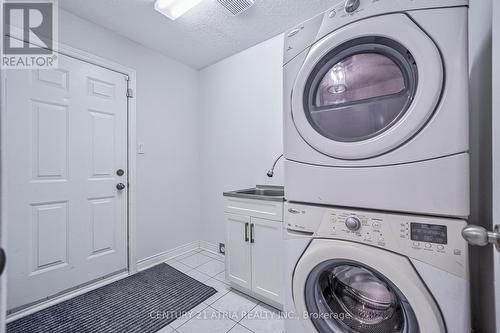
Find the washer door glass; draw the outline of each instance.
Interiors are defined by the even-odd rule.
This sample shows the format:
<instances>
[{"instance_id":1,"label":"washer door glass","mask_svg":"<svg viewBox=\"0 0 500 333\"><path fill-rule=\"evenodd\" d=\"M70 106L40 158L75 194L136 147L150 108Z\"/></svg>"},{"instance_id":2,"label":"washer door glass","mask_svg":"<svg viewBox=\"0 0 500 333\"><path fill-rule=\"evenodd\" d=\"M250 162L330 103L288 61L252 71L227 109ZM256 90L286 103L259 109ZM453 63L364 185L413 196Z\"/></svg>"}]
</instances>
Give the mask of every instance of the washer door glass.
<instances>
[{"instance_id":1,"label":"washer door glass","mask_svg":"<svg viewBox=\"0 0 500 333\"><path fill-rule=\"evenodd\" d=\"M417 66L410 52L401 45L390 39L379 37L372 37L353 40L340 46L329 53L315 68L309 78L304 96L304 110L311 125L318 133L332 140L342 142L353 142L366 140L382 133L388 129L400 119L408 109L415 94L417 83Z\"/></svg>"},{"instance_id":2,"label":"washer door glass","mask_svg":"<svg viewBox=\"0 0 500 333\"><path fill-rule=\"evenodd\" d=\"M361 264L350 262L332 260L316 266L306 282L306 290L313 292L306 296L306 306L315 325L319 332L379 333L414 333L419 332L418 326L414 312L404 296L396 287L381 274Z\"/></svg>"}]
</instances>

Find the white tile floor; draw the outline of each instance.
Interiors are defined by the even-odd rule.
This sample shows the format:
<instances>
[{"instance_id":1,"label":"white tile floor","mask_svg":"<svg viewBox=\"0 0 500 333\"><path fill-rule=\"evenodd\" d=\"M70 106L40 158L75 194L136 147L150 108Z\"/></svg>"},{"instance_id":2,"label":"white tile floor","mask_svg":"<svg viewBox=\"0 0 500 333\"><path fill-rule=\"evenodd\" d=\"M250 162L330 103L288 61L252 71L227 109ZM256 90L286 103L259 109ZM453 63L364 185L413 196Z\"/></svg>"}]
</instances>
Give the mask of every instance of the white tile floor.
<instances>
[{"instance_id":1,"label":"white tile floor","mask_svg":"<svg viewBox=\"0 0 500 333\"><path fill-rule=\"evenodd\" d=\"M230 288L225 276L223 258L209 252L201 250L196 250L168 261L166 263L197 280L216 289L217 293L193 309L189 313L168 325L157 333L168 333L172 332L183 333L252 333L284 333L283 322L279 311L267 305Z\"/></svg>"}]
</instances>

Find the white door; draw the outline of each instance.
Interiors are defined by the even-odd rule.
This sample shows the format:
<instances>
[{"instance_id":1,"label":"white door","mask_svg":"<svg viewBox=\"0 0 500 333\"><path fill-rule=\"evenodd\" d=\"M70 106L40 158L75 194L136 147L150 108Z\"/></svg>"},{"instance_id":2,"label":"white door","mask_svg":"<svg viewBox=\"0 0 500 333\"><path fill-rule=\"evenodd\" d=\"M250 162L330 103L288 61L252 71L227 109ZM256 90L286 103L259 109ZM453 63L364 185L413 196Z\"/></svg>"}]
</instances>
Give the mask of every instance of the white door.
<instances>
[{"instance_id":1,"label":"white door","mask_svg":"<svg viewBox=\"0 0 500 333\"><path fill-rule=\"evenodd\" d=\"M279 222L256 218L251 218L252 233L251 238L252 242L252 290L256 293L261 295L279 304L283 304L282 294L283 285L282 281L283 263L283 248L282 231L283 223Z\"/></svg>"},{"instance_id":2,"label":"white door","mask_svg":"<svg viewBox=\"0 0 500 333\"><path fill-rule=\"evenodd\" d=\"M492 231L496 225L500 225L500 94L499 96L500 88L500 3L493 1L493 47L493 71L492 75L493 103L492 113L493 121L492 139L493 145L493 215ZM495 247L492 247L494 262L494 268L495 304L496 308L490 313L496 313L496 330L500 333L500 252L495 250Z\"/></svg>"},{"instance_id":3,"label":"white door","mask_svg":"<svg viewBox=\"0 0 500 333\"><path fill-rule=\"evenodd\" d=\"M251 289L251 267L250 262L251 258L250 235L250 218L251 217L225 213L226 235L226 278L230 281L244 288Z\"/></svg>"},{"instance_id":4,"label":"white door","mask_svg":"<svg viewBox=\"0 0 500 333\"><path fill-rule=\"evenodd\" d=\"M8 307L10 311L45 299L76 287L127 269L127 189L118 190L117 183L127 184L127 83L125 75L59 54L59 68L52 70L9 70L6 75L5 162L6 199L8 242ZM121 177L117 173L118 168L126 172Z\"/></svg>"}]
</instances>

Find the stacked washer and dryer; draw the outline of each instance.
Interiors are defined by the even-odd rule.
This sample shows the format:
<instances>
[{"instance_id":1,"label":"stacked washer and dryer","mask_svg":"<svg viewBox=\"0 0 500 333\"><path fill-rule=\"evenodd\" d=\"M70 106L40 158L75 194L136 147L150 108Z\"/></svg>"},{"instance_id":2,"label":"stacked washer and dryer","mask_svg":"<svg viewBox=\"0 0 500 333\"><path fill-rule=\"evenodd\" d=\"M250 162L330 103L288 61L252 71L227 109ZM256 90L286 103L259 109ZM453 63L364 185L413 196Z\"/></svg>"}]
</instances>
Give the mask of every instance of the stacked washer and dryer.
<instances>
[{"instance_id":1,"label":"stacked washer and dryer","mask_svg":"<svg viewBox=\"0 0 500 333\"><path fill-rule=\"evenodd\" d=\"M285 295L286 332L413 333L470 333L468 247L461 234L469 214L469 172L467 20L468 0L343 0L326 12L307 21L286 33L284 56L284 119L285 193L287 200L285 211L286 266Z\"/></svg>"}]
</instances>

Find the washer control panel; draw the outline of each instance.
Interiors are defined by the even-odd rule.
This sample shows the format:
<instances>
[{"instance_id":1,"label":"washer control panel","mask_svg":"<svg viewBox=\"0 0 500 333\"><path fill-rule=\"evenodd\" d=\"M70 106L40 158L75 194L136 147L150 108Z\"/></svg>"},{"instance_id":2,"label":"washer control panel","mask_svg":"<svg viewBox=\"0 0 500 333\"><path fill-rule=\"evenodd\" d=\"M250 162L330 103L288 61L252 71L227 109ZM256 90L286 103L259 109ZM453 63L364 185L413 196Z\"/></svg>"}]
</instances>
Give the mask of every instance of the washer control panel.
<instances>
[{"instance_id":1,"label":"washer control panel","mask_svg":"<svg viewBox=\"0 0 500 333\"><path fill-rule=\"evenodd\" d=\"M285 211L285 226L292 231L309 232L314 237L347 240L386 249L417 260L428 263L457 275L464 277L467 273L468 245L461 235L462 230L467 224L464 220L395 214L311 206L287 203ZM287 210L292 208L302 214L289 214Z\"/></svg>"},{"instance_id":2,"label":"washer control panel","mask_svg":"<svg viewBox=\"0 0 500 333\"><path fill-rule=\"evenodd\" d=\"M330 236L339 236L343 235L347 238L369 243L374 243L385 247L385 236L382 228L383 220L380 218L372 218L365 214L346 212L330 212L328 219L330 223L321 222L318 231L322 234L326 233Z\"/></svg>"}]
</instances>

